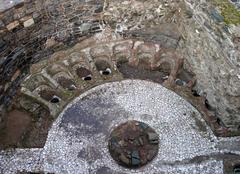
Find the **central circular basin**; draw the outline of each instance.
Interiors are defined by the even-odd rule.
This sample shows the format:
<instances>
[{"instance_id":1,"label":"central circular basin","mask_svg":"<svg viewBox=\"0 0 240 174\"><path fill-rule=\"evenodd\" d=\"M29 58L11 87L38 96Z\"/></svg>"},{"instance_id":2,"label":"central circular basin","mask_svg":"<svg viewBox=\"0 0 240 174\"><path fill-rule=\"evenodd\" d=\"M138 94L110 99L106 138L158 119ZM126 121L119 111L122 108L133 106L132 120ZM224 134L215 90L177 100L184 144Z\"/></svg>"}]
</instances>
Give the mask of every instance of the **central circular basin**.
<instances>
[{"instance_id":1,"label":"central circular basin","mask_svg":"<svg viewBox=\"0 0 240 174\"><path fill-rule=\"evenodd\" d=\"M111 132L108 144L109 150L110 153L112 157L119 165L130 168L135 168L140 167L146 164L152 160L158 154L159 142L159 137L157 133L155 132L153 128L142 122L131 120L119 125Z\"/></svg>"}]
</instances>

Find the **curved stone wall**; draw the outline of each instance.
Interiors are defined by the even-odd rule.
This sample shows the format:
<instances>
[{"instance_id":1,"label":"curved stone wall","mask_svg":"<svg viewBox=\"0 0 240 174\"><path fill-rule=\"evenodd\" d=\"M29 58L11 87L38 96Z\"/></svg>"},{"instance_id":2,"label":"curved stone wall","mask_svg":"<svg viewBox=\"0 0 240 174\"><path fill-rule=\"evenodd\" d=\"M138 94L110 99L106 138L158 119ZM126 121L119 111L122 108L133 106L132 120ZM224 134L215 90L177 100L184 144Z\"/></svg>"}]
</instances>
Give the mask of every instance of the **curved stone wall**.
<instances>
[{"instance_id":1,"label":"curved stone wall","mask_svg":"<svg viewBox=\"0 0 240 174\"><path fill-rule=\"evenodd\" d=\"M44 1L46 0L34 1L29 0L19 4L8 10L3 11L0 15L0 60L0 103L7 105L11 102L12 97L16 93L15 89L21 82L23 77L19 74L27 73L31 64L46 58L50 55L58 50L68 47L75 43L80 38L86 35L90 35L101 30L99 23L99 12L101 12L103 4L101 1L92 2L78 1Z\"/></svg>"}]
</instances>

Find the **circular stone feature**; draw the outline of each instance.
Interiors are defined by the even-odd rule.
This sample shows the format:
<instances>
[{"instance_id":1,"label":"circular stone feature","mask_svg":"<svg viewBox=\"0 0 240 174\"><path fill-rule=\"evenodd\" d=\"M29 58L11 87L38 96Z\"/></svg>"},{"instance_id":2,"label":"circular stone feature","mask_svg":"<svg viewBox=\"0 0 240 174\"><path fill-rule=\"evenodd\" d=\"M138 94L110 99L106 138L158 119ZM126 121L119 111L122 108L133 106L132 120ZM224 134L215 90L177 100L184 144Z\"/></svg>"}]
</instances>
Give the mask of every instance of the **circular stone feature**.
<instances>
[{"instance_id":1,"label":"circular stone feature","mask_svg":"<svg viewBox=\"0 0 240 174\"><path fill-rule=\"evenodd\" d=\"M112 157L119 164L125 167L132 168L140 167L146 164L150 161L158 154L159 142L159 137L157 133L149 126L146 124L142 122L131 120L133 121L128 121L120 125L113 130L110 136L108 144L109 150Z\"/></svg>"}]
</instances>

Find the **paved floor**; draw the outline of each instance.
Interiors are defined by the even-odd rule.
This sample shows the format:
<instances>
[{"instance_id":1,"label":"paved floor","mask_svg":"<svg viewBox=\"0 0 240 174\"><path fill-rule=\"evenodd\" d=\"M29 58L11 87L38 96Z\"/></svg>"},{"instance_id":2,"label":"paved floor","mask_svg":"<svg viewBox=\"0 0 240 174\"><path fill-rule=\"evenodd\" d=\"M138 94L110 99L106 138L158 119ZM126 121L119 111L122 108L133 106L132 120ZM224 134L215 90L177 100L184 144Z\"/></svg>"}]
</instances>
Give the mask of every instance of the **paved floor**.
<instances>
[{"instance_id":1,"label":"paved floor","mask_svg":"<svg viewBox=\"0 0 240 174\"><path fill-rule=\"evenodd\" d=\"M27 149L29 150L18 149L8 152L4 151L0 153L0 171L7 174L25 170L30 171L39 171L59 173L78 173L82 174L93 173L103 174L110 173L147 173L151 174L162 173L185 174L189 173L214 174L219 174L223 173L223 155L229 152L233 154L240 155L240 149L235 147L240 142L240 138L230 138L220 139L215 137L212 132L207 126L196 109L184 99L167 89L156 83L138 80L125 80L123 81L104 84L90 90L81 95L68 105L58 118L49 132L47 141L43 149ZM107 144L110 133L113 128L128 120L136 120L144 122L151 126L159 135L160 145L157 157L149 164L137 170L131 170L117 165L108 152ZM223 146L227 143L234 146Z\"/></svg>"}]
</instances>

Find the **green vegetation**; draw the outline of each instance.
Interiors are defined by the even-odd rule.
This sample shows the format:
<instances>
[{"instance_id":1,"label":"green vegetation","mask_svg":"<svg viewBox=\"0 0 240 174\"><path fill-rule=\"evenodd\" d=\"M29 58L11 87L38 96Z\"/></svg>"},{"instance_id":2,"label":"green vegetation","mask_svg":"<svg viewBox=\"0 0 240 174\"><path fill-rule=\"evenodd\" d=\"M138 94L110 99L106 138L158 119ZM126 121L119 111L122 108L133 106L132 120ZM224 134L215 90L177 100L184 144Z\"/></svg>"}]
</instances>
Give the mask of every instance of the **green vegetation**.
<instances>
[{"instance_id":1,"label":"green vegetation","mask_svg":"<svg viewBox=\"0 0 240 174\"><path fill-rule=\"evenodd\" d=\"M236 25L240 24L240 11L236 9L234 5L232 4L227 0L212 0L215 2L215 6L216 5L220 8L222 16L223 16L226 24L234 24Z\"/></svg>"}]
</instances>

